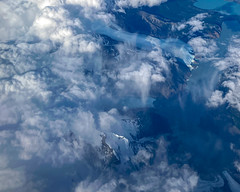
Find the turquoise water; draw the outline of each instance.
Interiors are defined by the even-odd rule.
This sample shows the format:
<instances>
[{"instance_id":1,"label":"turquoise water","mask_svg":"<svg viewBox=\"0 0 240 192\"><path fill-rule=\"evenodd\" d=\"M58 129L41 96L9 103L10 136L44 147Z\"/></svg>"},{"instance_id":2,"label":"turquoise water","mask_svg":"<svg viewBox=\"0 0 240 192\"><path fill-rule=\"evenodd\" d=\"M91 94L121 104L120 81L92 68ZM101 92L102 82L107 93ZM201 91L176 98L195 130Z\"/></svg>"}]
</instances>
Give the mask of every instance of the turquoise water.
<instances>
[{"instance_id":1,"label":"turquoise water","mask_svg":"<svg viewBox=\"0 0 240 192\"><path fill-rule=\"evenodd\" d=\"M235 2L231 2L224 0L198 0L194 5L199 8L203 9L207 9L210 10L210 9L214 10L230 15L240 15L240 4L239 4Z\"/></svg>"},{"instance_id":2,"label":"turquoise water","mask_svg":"<svg viewBox=\"0 0 240 192\"><path fill-rule=\"evenodd\" d=\"M230 3L225 1L226 0L198 0L194 5L197 7L204 9L215 9L227 4L228 3Z\"/></svg>"}]
</instances>

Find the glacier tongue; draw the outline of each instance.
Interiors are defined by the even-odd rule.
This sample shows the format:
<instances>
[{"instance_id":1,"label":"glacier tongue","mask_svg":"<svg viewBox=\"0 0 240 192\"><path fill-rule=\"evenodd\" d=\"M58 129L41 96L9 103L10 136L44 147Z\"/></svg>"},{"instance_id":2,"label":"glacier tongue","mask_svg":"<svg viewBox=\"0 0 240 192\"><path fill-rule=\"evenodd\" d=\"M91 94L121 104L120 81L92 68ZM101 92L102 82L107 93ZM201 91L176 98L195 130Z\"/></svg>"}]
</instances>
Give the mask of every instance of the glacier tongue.
<instances>
[{"instance_id":1,"label":"glacier tongue","mask_svg":"<svg viewBox=\"0 0 240 192\"><path fill-rule=\"evenodd\" d=\"M169 53L173 56L182 60L186 65L188 67L192 70L192 65L191 65L194 61L194 52L191 46L178 39L169 38L167 39L159 39L141 34L136 34L127 32L123 30L119 27L115 25L110 27L105 25L101 22L94 22L91 27L93 31L103 35L109 36L111 38L118 41L121 41L130 45L138 47L138 48L150 50L156 47L159 47L168 53Z\"/></svg>"}]
</instances>

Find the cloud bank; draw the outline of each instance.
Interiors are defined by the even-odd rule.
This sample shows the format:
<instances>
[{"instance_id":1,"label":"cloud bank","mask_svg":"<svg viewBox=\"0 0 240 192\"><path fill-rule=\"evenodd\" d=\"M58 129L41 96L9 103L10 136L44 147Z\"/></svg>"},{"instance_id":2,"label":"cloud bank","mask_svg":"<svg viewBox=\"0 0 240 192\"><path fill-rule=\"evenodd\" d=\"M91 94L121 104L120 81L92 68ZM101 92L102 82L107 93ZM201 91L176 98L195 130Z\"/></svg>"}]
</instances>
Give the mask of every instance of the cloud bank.
<instances>
[{"instance_id":1,"label":"cloud bank","mask_svg":"<svg viewBox=\"0 0 240 192\"><path fill-rule=\"evenodd\" d=\"M0 99L1 113L0 121L1 135L1 147L7 150L1 154L8 159L9 163L2 166L0 184L1 190L12 191L10 190L33 191L37 189L41 191L48 191L48 182L41 177L40 171L46 163L49 167L46 175L56 166L60 167L66 164L73 164L78 160L82 166L91 152L97 160L93 164L98 167L105 166L114 158L121 163L128 162L134 153L130 145L137 133L138 125L135 118L128 115L128 111L135 107L145 106L150 96L149 95L152 84L164 82L169 73L168 62L164 57L158 44L151 44L152 48L145 50L137 47L138 41L129 44L125 37L115 45L111 45L116 55L110 58L104 57L104 48L108 46L108 40L104 35L113 36L115 32L120 31L120 36L126 34L118 29L113 30L114 16L106 11L106 2L97 0L91 1L77 0L57 1L33 1L25 2L20 0L16 1L1 2L0 14L5 18L1 21L0 66L1 70L0 79L0 89L1 95ZM128 6L158 5L162 2L131 2ZM108 35L100 33L104 26L111 30ZM136 98L137 103L133 105L128 100L129 97ZM47 184L40 187L37 180ZM87 170L85 176L92 175L91 171ZM7 183L3 177L11 178ZM12 164L20 168L12 169ZM129 34L132 39L136 34ZM33 161L37 163L37 167L33 165ZM14 155L10 152L14 150Z\"/></svg>"},{"instance_id":2,"label":"cloud bank","mask_svg":"<svg viewBox=\"0 0 240 192\"><path fill-rule=\"evenodd\" d=\"M147 6L151 7L153 6L160 5L160 4L165 2L168 0L116 0L116 5L122 8L125 7L131 7L135 8L143 6Z\"/></svg>"},{"instance_id":3,"label":"cloud bank","mask_svg":"<svg viewBox=\"0 0 240 192\"><path fill-rule=\"evenodd\" d=\"M195 51L198 56L203 58L207 55L213 55L216 45L198 37L191 40L188 44L176 39L159 39L139 34L133 34L125 31L119 27L113 13L107 9L112 2L114 7L127 8L137 8L143 6L156 6L167 1L157 0L152 1L142 0L118 0L114 1L92 0L75 0L13 1L0 1L0 15L4 16L0 28L0 138L1 149L0 154L0 190L4 191L77 191L160 191L175 191L188 192L202 188L210 191L213 188L222 186L221 178L218 182L205 182L200 179L196 171L191 168L187 164L181 165L170 163L167 155L168 145L164 138L160 138L156 143L149 138L138 140L139 128L138 110L152 106L157 94L161 95L160 86L164 85L167 93L174 77L172 66L176 69L184 68L186 73L190 73ZM208 102L217 106L226 102L235 106L232 91L230 96L224 95L219 89ZM191 33L204 29L203 19L208 15L202 14L192 18L183 24L191 27ZM233 85L226 81L223 85L230 89ZM129 175L123 172L128 171Z\"/></svg>"},{"instance_id":4,"label":"cloud bank","mask_svg":"<svg viewBox=\"0 0 240 192\"><path fill-rule=\"evenodd\" d=\"M239 81L240 83L239 76L239 47L240 43L239 38L238 36L234 36L231 40L230 44L229 44L227 52L224 59L215 63L215 66L222 72L220 84L221 89L214 92L211 97L208 104L210 106L216 107L226 103L232 107L233 107L240 111L240 100L238 92L239 92Z\"/></svg>"}]
</instances>

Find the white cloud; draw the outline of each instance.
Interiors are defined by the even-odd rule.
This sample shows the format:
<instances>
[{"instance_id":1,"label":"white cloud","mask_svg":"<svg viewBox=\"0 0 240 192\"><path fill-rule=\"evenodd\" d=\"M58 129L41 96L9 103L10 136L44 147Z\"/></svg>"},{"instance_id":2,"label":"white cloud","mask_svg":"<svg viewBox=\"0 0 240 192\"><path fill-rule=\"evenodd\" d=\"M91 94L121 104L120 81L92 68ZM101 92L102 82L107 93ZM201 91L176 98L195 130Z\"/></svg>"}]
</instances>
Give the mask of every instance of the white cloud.
<instances>
[{"instance_id":1,"label":"white cloud","mask_svg":"<svg viewBox=\"0 0 240 192\"><path fill-rule=\"evenodd\" d=\"M90 144L94 146L101 146L101 132L99 132L96 128L95 121L92 113L90 112L84 112L80 111L77 116L74 122L73 123L73 131L77 137L81 137L79 138L85 140L85 142Z\"/></svg>"},{"instance_id":2,"label":"white cloud","mask_svg":"<svg viewBox=\"0 0 240 192\"><path fill-rule=\"evenodd\" d=\"M131 83L133 83L132 87L133 87L138 90L143 102L146 102L147 97L150 89L151 79L151 73L152 67L146 64L142 64L139 70L129 71L127 71L128 69L122 71L120 78L121 81L127 81L126 84Z\"/></svg>"},{"instance_id":3,"label":"white cloud","mask_svg":"<svg viewBox=\"0 0 240 192\"><path fill-rule=\"evenodd\" d=\"M77 189L76 187L75 192L81 192L85 191L90 192L113 192L116 188L116 182L117 181L113 180L107 183L102 185L101 181L96 180L95 182L85 181L82 182L78 184Z\"/></svg>"},{"instance_id":4,"label":"white cloud","mask_svg":"<svg viewBox=\"0 0 240 192\"><path fill-rule=\"evenodd\" d=\"M35 4L36 4L40 11L41 10L45 8L45 7L56 6L61 6L63 3L63 1L59 0L31 0L29 1Z\"/></svg>"},{"instance_id":5,"label":"white cloud","mask_svg":"<svg viewBox=\"0 0 240 192\"><path fill-rule=\"evenodd\" d=\"M102 0L70 0L63 1L61 0L29 0L32 2L36 4L40 10L50 6L60 6L66 4L77 5L86 8L95 8L99 9L104 7L105 6L105 2Z\"/></svg>"},{"instance_id":6,"label":"white cloud","mask_svg":"<svg viewBox=\"0 0 240 192\"><path fill-rule=\"evenodd\" d=\"M0 102L1 106L0 117L0 126L12 125L17 124L20 119L19 120L19 116L18 112L17 107L11 105L14 103L10 101L9 98L1 98Z\"/></svg>"},{"instance_id":7,"label":"white cloud","mask_svg":"<svg viewBox=\"0 0 240 192\"><path fill-rule=\"evenodd\" d=\"M188 64L192 62L193 56L183 42L171 40L159 43L156 39L139 36L138 40L135 34L126 33L115 25L114 16L105 12L106 1L98 0L51 0L35 1L28 3L21 1L0 2L0 14L5 16L0 31L2 37L0 47L1 68L0 77L0 103L1 109L0 116L0 125L3 130L0 131L0 144L9 146L16 156L14 161L23 164L29 172L26 173L35 175L31 168L41 169L42 161L50 167L76 162L80 163L89 154L99 168L102 162L92 158L93 154L103 159L102 144L104 137L107 146L113 150L113 154L121 160L122 164L127 164L130 159L139 167L142 162L148 167L142 171L134 172L131 176L138 183L134 185L123 179L119 183L125 184L130 188L139 191L143 189L153 191L158 187L167 191L178 190L189 191L195 187L198 177L188 166L178 167L168 164L166 157L152 166L147 163L153 157L148 151L141 149L135 156L131 144L133 136L137 134L137 124L129 113L127 109L145 107L139 103L153 102L150 92L153 85L164 82L170 76L169 61L165 59L161 50L163 44L172 57L182 58ZM19 191L25 182L25 175L20 170L8 168L2 161L0 172L0 187L7 190L6 184ZM114 178L107 182L97 181L93 183L89 180L80 183L75 191L114 191L119 182ZM112 48L117 52L116 57L104 60L103 55L103 38L99 35L106 29L110 38L122 41ZM165 0L136 0L116 1L118 6L125 7L153 6L165 2ZM122 100L132 97L137 105L132 105L131 100L122 104ZM142 182L150 168L150 177L146 182ZM152 39L151 48L146 50L145 47ZM3 175L8 176L12 180L7 182ZM5 43L3 41L12 39L17 41ZM191 22L195 27L199 27L198 23ZM9 34L4 33L6 29L11 30ZM170 175L166 178L162 177L165 173ZM89 167L91 162L86 162ZM65 6L70 4L75 6ZM13 125L10 129L8 125ZM90 174L96 170L85 174Z\"/></svg>"},{"instance_id":8,"label":"white cloud","mask_svg":"<svg viewBox=\"0 0 240 192\"><path fill-rule=\"evenodd\" d=\"M103 0L66 0L67 5L68 4L79 5L83 7L92 7L98 9L102 9L105 5L105 1Z\"/></svg>"},{"instance_id":9,"label":"white cloud","mask_svg":"<svg viewBox=\"0 0 240 192\"><path fill-rule=\"evenodd\" d=\"M191 20L187 21L187 24L191 26L191 33L193 33L197 31L200 31L204 29L204 23L205 22L201 21L209 15L205 13L200 13L202 14L198 14L190 19Z\"/></svg>"},{"instance_id":10,"label":"white cloud","mask_svg":"<svg viewBox=\"0 0 240 192\"><path fill-rule=\"evenodd\" d=\"M5 191L16 190L21 187L25 184L25 178L22 172L15 170L7 169L1 170L0 168L0 191Z\"/></svg>"},{"instance_id":11,"label":"white cloud","mask_svg":"<svg viewBox=\"0 0 240 192\"><path fill-rule=\"evenodd\" d=\"M208 60L213 58L214 57L217 50L217 46L215 41L213 40L207 40L200 37L195 37L197 38L193 38L187 43L192 46L194 50L196 58L199 59L208 59Z\"/></svg>"},{"instance_id":12,"label":"white cloud","mask_svg":"<svg viewBox=\"0 0 240 192\"><path fill-rule=\"evenodd\" d=\"M45 154L47 154L50 150L50 144L45 141L46 137L47 137L46 133L41 133L40 130L29 130L23 131L23 129L20 133L20 131L16 132L16 138L19 142L18 145L23 149L20 154L20 158L25 160L29 160L33 157L31 156L34 155L44 158Z\"/></svg>"},{"instance_id":13,"label":"white cloud","mask_svg":"<svg viewBox=\"0 0 240 192\"><path fill-rule=\"evenodd\" d=\"M239 38L240 37L234 36L230 42L227 53L226 54L224 59L222 59L215 63L216 68L220 71L222 78L221 76L220 86L223 88L227 89L224 94L219 94L222 92L220 91L215 91L210 99L209 104L213 106L217 106L226 103L240 111L240 97L238 93L239 93L240 89L240 64L239 53L240 49L239 48L240 42Z\"/></svg>"},{"instance_id":14,"label":"white cloud","mask_svg":"<svg viewBox=\"0 0 240 192\"><path fill-rule=\"evenodd\" d=\"M160 139L158 146L159 148L156 152L154 161L150 164L150 160L152 157L146 149L151 149L151 145L145 144L145 148L142 148L136 155L132 157L132 166L137 167L142 165L141 169L134 171L128 176L122 176L121 174L113 175L109 177L107 173L92 181L88 179L79 183L75 190L76 192L85 191L101 191L106 190L110 192L117 191L118 187L122 186L125 191L134 191L139 192L143 191L150 192L155 192L159 191L168 192L176 192L174 191L189 192L195 190L199 179L196 173L190 169L187 165L180 167L176 165L172 165L168 164L167 160L166 151L166 144L164 140ZM143 166L142 163L146 164Z\"/></svg>"},{"instance_id":15,"label":"white cloud","mask_svg":"<svg viewBox=\"0 0 240 192\"><path fill-rule=\"evenodd\" d=\"M46 7L46 8L42 10L40 14L36 19L30 29L31 34L40 38L43 40L49 39L54 41L61 42L65 39L69 37L73 36L73 32L71 28L75 26L79 27L79 21L78 23L76 19L72 21L69 17L68 13L69 14L64 8L60 7Z\"/></svg>"},{"instance_id":16,"label":"white cloud","mask_svg":"<svg viewBox=\"0 0 240 192\"><path fill-rule=\"evenodd\" d=\"M187 21L178 23L174 25L172 25L172 30L177 30L179 31L183 30L188 27L190 28L188 32L186 33L190 36L192 36L195 32L199 32L203 30L205 26L203 19L204 19L209 16L208 15L207 13L203 13L199 14L195 15L197 16L192 17Z\"/></svg>"},{"instance_id":17,"label":"white cloud","mask_svg":"<svg viewBox=\"0 0 240 192\"><path fill-rule=\"evenodd\" d=\"M8 167L8 163L9 161L6 155L1 154L0 157L0 191L12 191L16 190L21 187L23 187L26 182L26 178L24 173L22 169L18 168L19 169L12 169Z\"/></svg>"},{"instance_id":18,"label":"white cloud","mask_svg":"<svg viewBox=\"0 0 240 192\"><path fill-rule=\"evenodd\" d=\"M196 188L199 179L196 173L190 169L187 165L183 165L181 168L176 165L172 165L168 164L167 156L166 152L167 148L166 142L162 138L159 140L158 147L159 147L156 153L156 157L153 165L149 165L139 171L133 172L130 177L135 180L134 184L129 183L130 190L137 191L158 191L160 190L165 192L171 191L175 191L188 192L192 191ZM137 155L140 159L142 156Z\"/></svg>"},{"instance_id":19,"label":"white cloud","mask_svg":"<svg viewBox=\"0 0 240 192\"><path fill-rule=\"evenodd\" d=\"M99 120L100 128L105 135L105 140L106 144L114 150L114 152L122 162L124 162L128 161L131 156L133 155L133 151L130 146L130 142L133 141L132 135L136 135L137 131L137 123L133 120L126 116L124 116L120 115L117 109L114 108L107 112L100 112L99 115Z\"/></svg>"},{"instance_id":20,"label":"white cloud","mask_svg":"<svg viewBox=\"0 0 240 192\"><path fill-rule=\"evenodd\" d=\"M106 143L116 151L126 162L133 153L129 145L132 140L131 134L136 134L137 125L132 118L119 114L117 109L129 106L121 106L120 99L133 95L145 102L148 98L152 84L165 81L166 75L169 71L167 62L162 55L161 49L156 45L154 50L140 50L122 43L115 47L119 52L117 66L114 70L103 75L104 65L102 54L102 39L91 33L97 33L96 26L104 29L105 25L114 24L114 17L105 12L105 2L100 0L87 1L83 0L53 1L46 0L42 1L33 1L21 8L22 1L10 1L4 4L3 10L17 14L27 9L32 15L32 20L25 23L21 22L22 16L12 26L6 25L5 28L16 30L19 24L25 26L24 31L19 34L15 34L3 40L8 40L13 37L21 39L12 44L0 43L1 51L0 56L3 62L0 66L2 70L1 77L5 79L0 82L0 90L1 94L0 101L1 107L6 110L1 111L0 125L6 130L8 125L13 125L12 147L17 149L20 159L30 161L36 157L50 163L54 164L73 161L83 158L84 148L87 144L97 148L101 148L102 136L106 136ZM114 79L113 88L119 93L117 97L108 92L108 78ZM130 6L155 5L161 3L160 1L152 2L148 1L144 2L130 2ZM79 12L73 17L71 6L64 6L71 3ZM11 19L20 15L6 15L6 23ZM86 71L94 73L92 77L85 75ZM104 102L109 106L109 112L104 109ZM131 56L125 49L132 51ZM6 137L2 143L6 143L8 138ZM72 106L66 106L70 102ZM135 37L134 33L129 36ZM112 61L107 61L110 65Z\"/></svg>"},{"instance_id":21,"label":"white cloud","mask_svg":"<svg viewBox=\"0 0 240 192\"><path fill-rule=\"evenodd\" d=\"M151 7L153 6L160 5L160 4L165 2L168 0L116 0L116 5L118 5L120 7L131 7L138 8L136 7L147 6Z\"/></svg>"},{"instance_id":22,"label":"white cloud","mask_svg":"<svg viewBox=\"0 0 240 192\"><path fill-rule=\"evenodd\" d=\"M133 164L138 165L140 165L141 163L145 163L143 164L148 165L149 162L152 157L153 159L153 154L143 149L140 149L135 156L134 155L131 159L133 163Z\"/></svg>"},{"instance_id":23,"label":"white cloud","mask_svg":"<svg viewBox=\"0 0 240 192\"><path fill-rule=\"evenodd\" d=\"M118 63L120 63L123 65L116 65L119 74L115 77L117 81L116 86L120 91L119 95L120 94L129 95L134 94L132 95L137 95L141 98L143 103L147 103L146 102L149 96L149 92L153 84L165 81L169 73L168 63L162 55L161 49L157 45L154 50L150 51L150 52L142 50L141 51L135 50L130 50L125 48L124 45L117 46L120 53L118 57Z\"/></svg>"},{"instance_id":24,"label":"white cloud","mask_svg":"<svg viewBox=\"0 0 240 192\"><path fill-rule=\"evenodd\" d=\"M225 101L223 97L223 92L218 90L217 90L214 92L213 93L208 102L208 106L214 107L218 107L218 106L223 104L224 102L225 104Z\"/></svg>"},{"instance_id":25,"label":"white cloud","mask_svg":"<svg viewBox=\"0 0 240 192\"><path fill-rule=\"evenodd\" d=\"M1 17L0 24L0 39L1 41L14 40L22 36L26 33L33 22L36 15L37 9L37 7L32 3L20 0L11 0L7 1L0 1L0 13Z\"/></svg>"}]
</instances>

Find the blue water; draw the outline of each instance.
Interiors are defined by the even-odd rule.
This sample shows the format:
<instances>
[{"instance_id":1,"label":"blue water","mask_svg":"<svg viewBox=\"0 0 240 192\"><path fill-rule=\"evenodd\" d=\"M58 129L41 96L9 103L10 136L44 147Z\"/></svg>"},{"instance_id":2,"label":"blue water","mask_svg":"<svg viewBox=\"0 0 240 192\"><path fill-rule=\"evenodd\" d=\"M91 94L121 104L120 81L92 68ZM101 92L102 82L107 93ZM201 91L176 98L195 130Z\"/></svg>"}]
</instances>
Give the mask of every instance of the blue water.
<instances>
[{"instance_id":1,"label":"blue water","mask_svg":"<svg viewBox=\"0 0 240 192\"><path fill-rule=\"evenodd\" d=\"M227 4L228 3L230 3L225 1L226 0L198 0L194 5L197 7L204 9L215 9Z\"/></svg>"},{"instance_id":2,"label":"blue water","mask_svg":"<svg viewBox=\"0 0 240 192\"><path fill-rule=\"evenodd\" d=\"M224 0L198 0L194 5L199 8L203 9L214 10L230 15L240 15L240 4L239 4L235 2L231 2Z\"/></svg>"}]
</instances>

